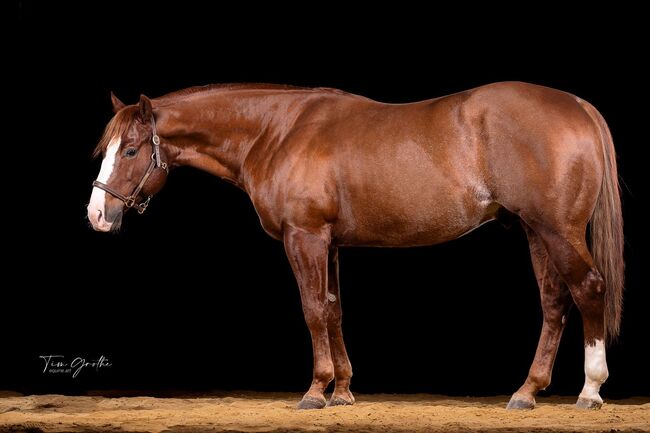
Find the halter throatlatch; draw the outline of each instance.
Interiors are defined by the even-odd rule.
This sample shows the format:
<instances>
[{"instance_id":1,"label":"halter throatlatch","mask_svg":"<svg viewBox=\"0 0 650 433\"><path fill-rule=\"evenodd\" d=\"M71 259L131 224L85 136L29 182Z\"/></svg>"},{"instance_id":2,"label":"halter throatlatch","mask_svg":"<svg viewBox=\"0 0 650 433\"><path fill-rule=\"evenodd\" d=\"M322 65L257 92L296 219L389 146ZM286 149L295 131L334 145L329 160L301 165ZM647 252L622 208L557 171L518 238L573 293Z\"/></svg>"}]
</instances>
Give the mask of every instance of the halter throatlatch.
<instances>
[{"instance_id":1,"label":"halter throatlatch","mask_svg":"<svg viewBox=\"0 0 650 433\"><path fill-rule=\"evenodd\" d=\"M147 208L152 197L152 195L147 196L146 200L136 204L137 198L148 179L155 169L160 168L168 172L168 167L167 163L161 161L160 148L160 138L157 134L155 120L152 114L151 122L153 134L152 135L152 142L153 152L151 155L151 161L141 180L129 196L125 196L106 184L96 180L92 182L93 187L99 188L107 192L116 198L122 201L127 208L135 208L139 214L143 214Z\"/></svg>"}]
</instances>

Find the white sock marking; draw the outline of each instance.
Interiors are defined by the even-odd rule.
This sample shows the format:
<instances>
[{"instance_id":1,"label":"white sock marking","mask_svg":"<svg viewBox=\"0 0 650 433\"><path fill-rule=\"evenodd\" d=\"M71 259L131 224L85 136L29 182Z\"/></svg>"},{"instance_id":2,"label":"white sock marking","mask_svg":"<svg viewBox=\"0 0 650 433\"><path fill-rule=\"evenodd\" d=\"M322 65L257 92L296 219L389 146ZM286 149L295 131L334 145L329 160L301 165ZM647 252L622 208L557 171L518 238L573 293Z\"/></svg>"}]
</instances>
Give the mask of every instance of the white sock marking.
<instances>
[{"instance_id":1,"label":"white sock marking","mask_svg":"<svg viewBox=\"0 0 650 433\"><path fill-rule=\"evenodd\" d=\"M594 345L589 345L585 346L585 362L584 366L585 372L585 385L579 397L597 401L603 403L599 393L600 385L608 378L608 370L606 360L606 355L605 346L603 340L596 339Z\"/></svg>"}]
</instances>

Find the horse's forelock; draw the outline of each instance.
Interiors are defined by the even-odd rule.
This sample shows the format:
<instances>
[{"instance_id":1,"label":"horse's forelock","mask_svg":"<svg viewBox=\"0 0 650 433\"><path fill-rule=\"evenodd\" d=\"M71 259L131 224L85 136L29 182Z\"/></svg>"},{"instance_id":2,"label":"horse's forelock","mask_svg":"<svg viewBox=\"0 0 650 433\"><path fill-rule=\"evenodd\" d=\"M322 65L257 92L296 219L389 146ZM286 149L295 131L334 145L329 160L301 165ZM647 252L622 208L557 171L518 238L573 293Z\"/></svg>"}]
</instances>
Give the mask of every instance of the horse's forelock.
<instances>
[{"instance_id":1,"label":"horse's forelock","mask_svg":"<svg viewBox=\"0 0 650 433\"><path fill-rule=\"evenodd\" d=\"M133 107L127 107L118 112L109 122L106 127L101 138L93 152L93 157L96 158L103 154L112 140L123 135L125 131L131 127L135 119L136 107L132 106Z\"/></svg>"}]
</instances>

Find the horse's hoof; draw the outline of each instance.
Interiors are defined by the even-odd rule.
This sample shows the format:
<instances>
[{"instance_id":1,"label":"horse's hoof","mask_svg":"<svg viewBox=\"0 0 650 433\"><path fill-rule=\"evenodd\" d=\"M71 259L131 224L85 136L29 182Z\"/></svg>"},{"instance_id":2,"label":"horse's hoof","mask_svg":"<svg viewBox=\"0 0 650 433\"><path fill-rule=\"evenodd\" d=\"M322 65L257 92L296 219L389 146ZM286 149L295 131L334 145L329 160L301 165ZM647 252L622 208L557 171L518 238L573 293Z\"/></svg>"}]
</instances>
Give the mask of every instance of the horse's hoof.
<instances>
[{"instance_id":1,"label":"horse's hoof","mask_svg":"<svg viewBox=\"0 0 650 433\"><path fill-rule=\"evenodd\" d=\"M576 403L576 407L580 409L596 410L601 408L602 406L602 401L600 401L588 398L579 397Z\"/></svg>"},{"instance_id":2,"label":"horse's hoof","mask_svg":"<svg viewBox=\"0 0 650 433\"><path fill-rule=\"evenodd\" d=\"M338 406L353 405L355 401L350 401L338 396L332 396L328 402L327 405L329 407L334 406Z\"/></svg>"},{"instance_id":3,"label":"horse's hoof","mask_svg":"<svg viewBox=\"0 0 650 433\"><path fill-rule=\"evenodd\" d=\"M297 408L301 410L306 409L323 409L326 405L326 401L324 397L322 399L314 397L308 396L304 396L297 406Z\"/></svg>"},{"instance_id":4,"label":"horse's hoof","mask_svg":"<svg viewBox=\"0 0 650 433\"><path fill-rule=\"evenodd\" d=\"M507 410L531 410L535 408L535 400L529 401L530 400L525 400L521 398L513 396L510 400L507 406Z\"/></svg>"}]
</instances>

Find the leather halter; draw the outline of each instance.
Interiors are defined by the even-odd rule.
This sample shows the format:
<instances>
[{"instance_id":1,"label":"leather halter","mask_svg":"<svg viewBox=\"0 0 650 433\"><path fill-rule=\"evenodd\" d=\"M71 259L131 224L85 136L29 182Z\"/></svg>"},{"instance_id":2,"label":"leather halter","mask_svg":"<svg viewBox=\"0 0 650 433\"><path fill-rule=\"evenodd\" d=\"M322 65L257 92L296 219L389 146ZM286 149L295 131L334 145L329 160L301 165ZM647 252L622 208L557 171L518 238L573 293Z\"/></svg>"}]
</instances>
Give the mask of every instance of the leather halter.
<instances>
[{"instance_id":1,"label":"leather halter","mask_svg":"<svg viewBox=\"0 0 650 433\"><path fill-rule=\"evenodd\" d=\"M155 169L160 168L168 172L168 167L167 163L161 161L160 148L160 138L157 134L155 120L152 114L152 132L153 130L152 140L153 152L151 156L151 161L141 180L129 196L125 196L106 184L96 180L92 182L93 187L99 188L107 192L116 198L122 201L127 208L135 208L139 214L143 214L148 206L152 195L150 195L142 202L136 204L136 199L152 173Z\"/></svg>"}]
</instances>

